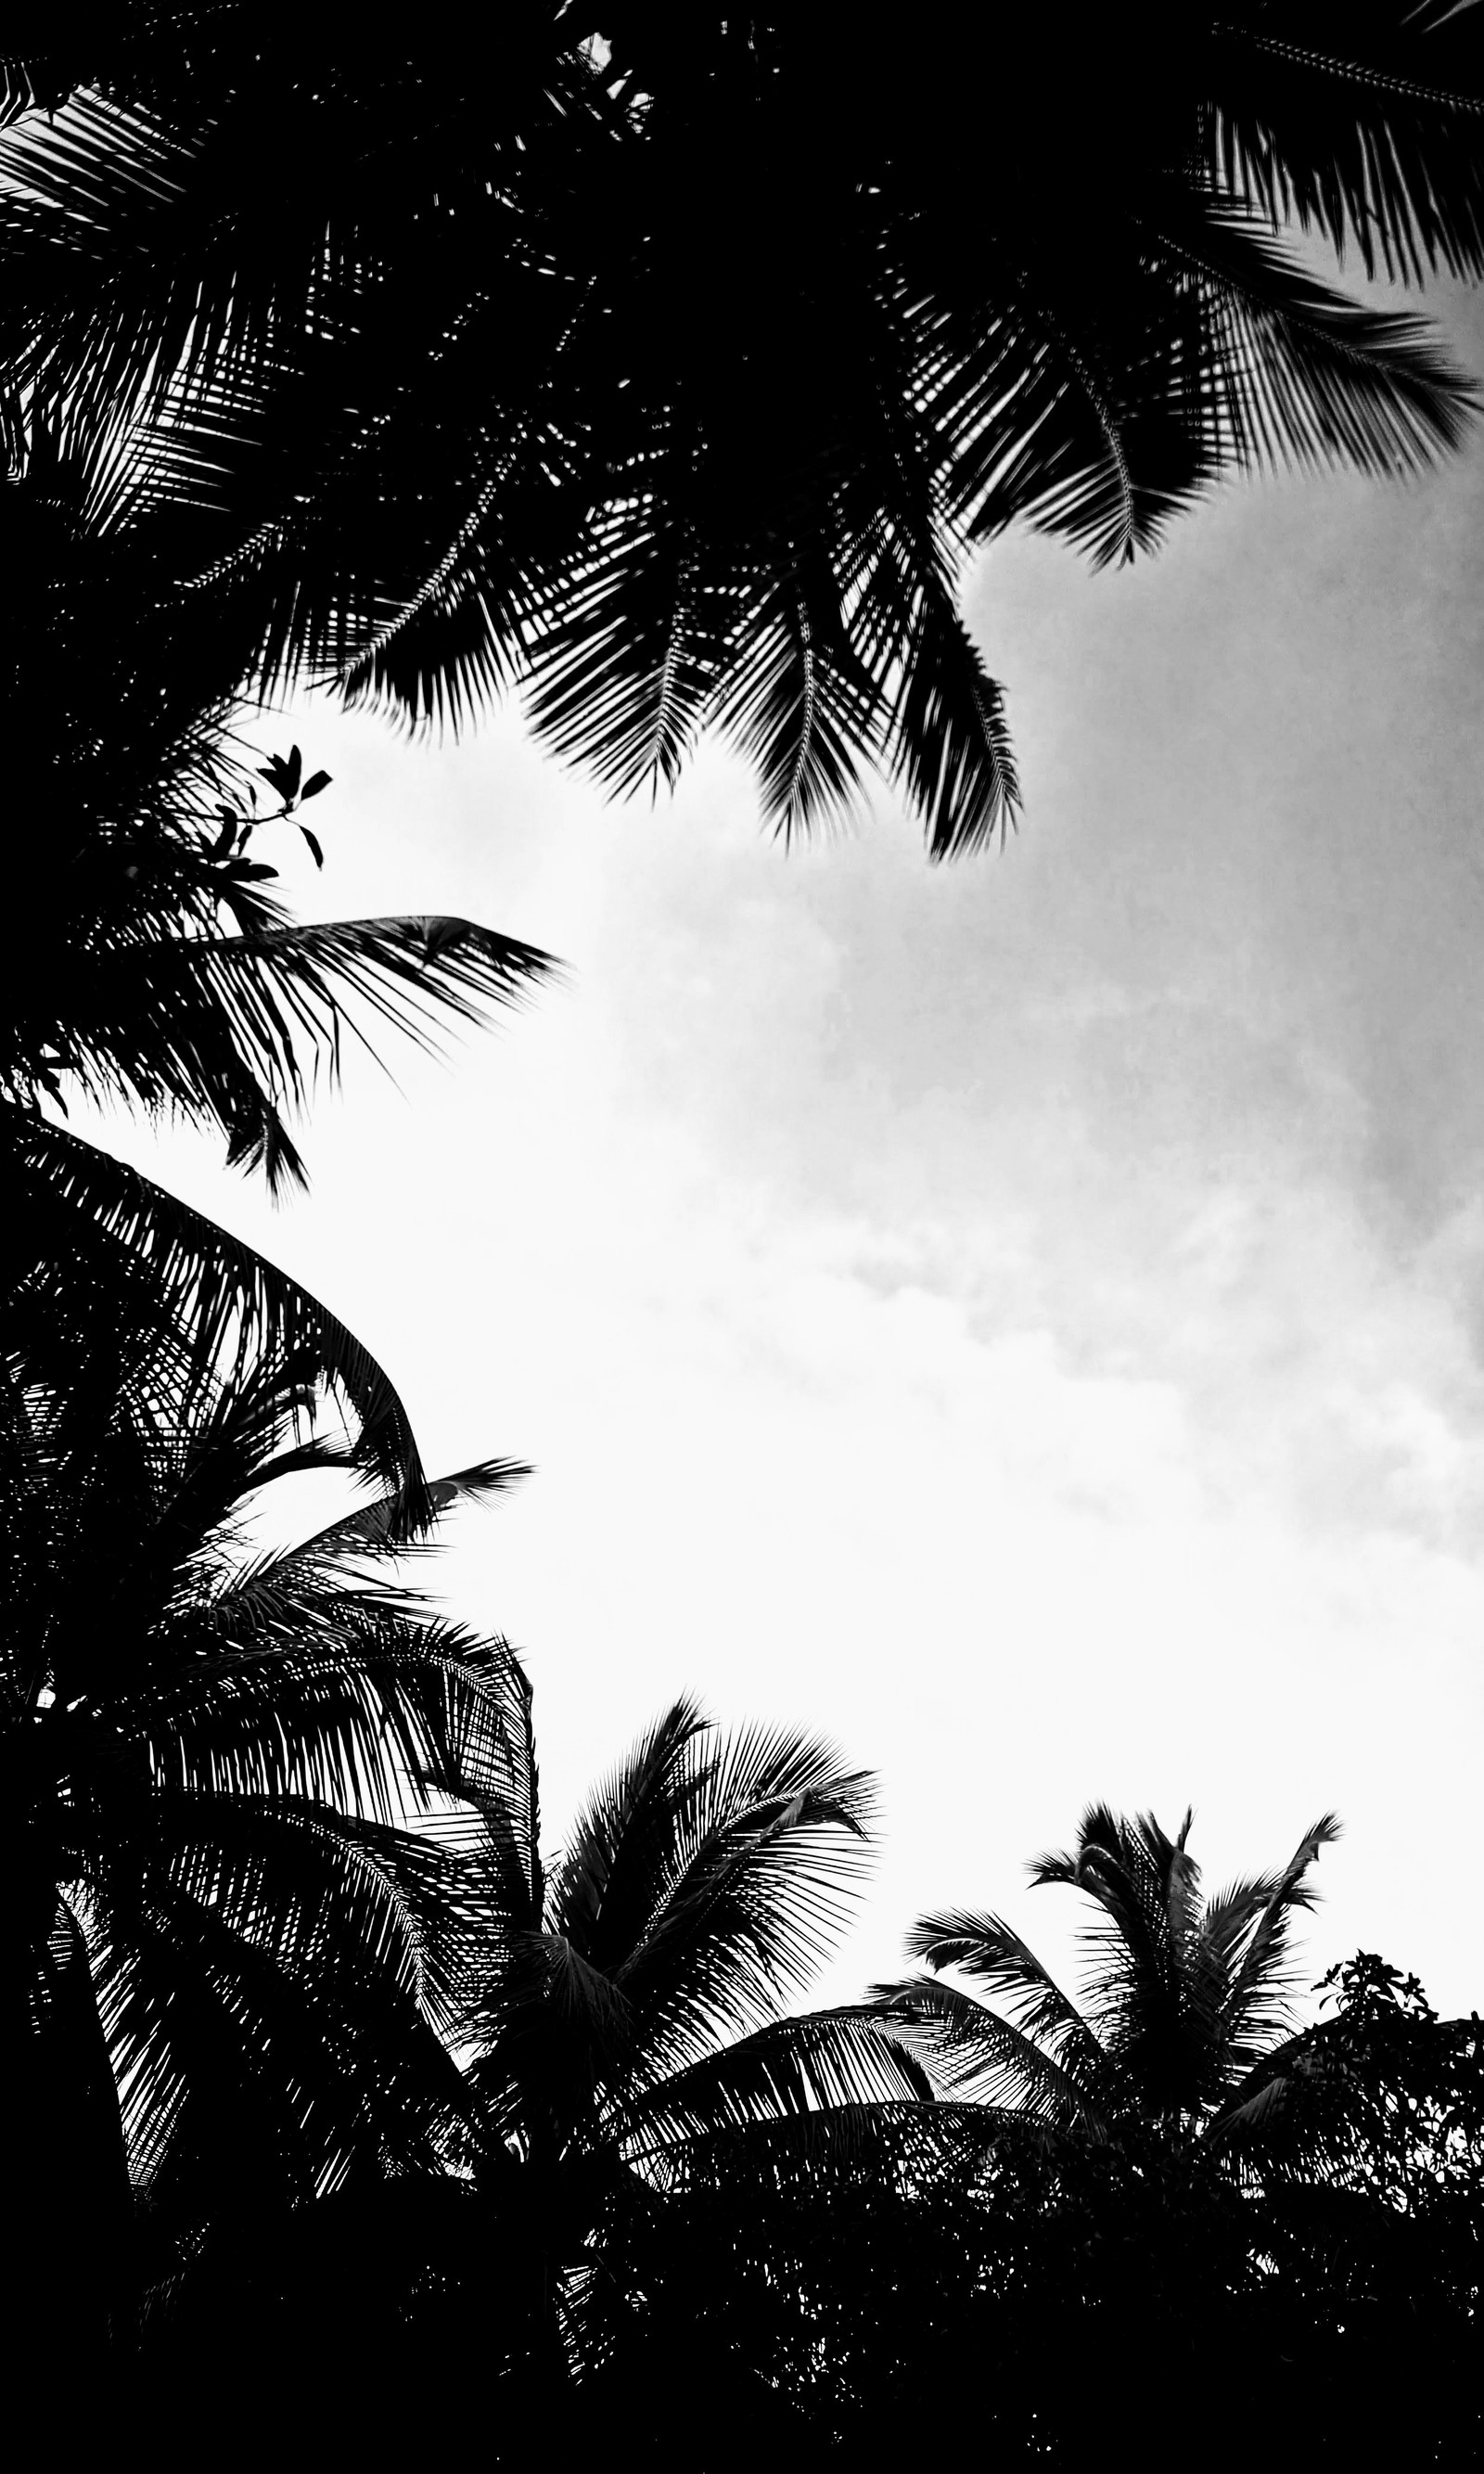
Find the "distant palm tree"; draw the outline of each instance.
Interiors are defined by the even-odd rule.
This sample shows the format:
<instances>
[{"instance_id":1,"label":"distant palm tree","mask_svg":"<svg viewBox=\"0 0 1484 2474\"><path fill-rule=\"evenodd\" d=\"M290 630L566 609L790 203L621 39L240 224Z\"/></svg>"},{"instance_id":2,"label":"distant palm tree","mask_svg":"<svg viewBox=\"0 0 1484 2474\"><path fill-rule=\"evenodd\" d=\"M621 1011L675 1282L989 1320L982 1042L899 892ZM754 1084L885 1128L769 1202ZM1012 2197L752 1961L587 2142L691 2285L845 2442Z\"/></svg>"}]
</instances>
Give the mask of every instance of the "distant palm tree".
<instances>
[{"instance_id":1,"label":"distant palm tree","mask_svg":"<svg viewBox=\"0 0 1484 2474\"><path fill-rule=\"evenodd\" d=\"M893 2124L909 2133L929 2087L921 2068L867 2008L780 2015L836 1940L862 1873L870 1785L821 1743L785 1733L715 1734L689 1701L676 1702L587 1803L548 1870L540 1854L537 1776L527 1700L514 1701L501 1740L484 1736L484 1764L443 1773L470 1815L448 1831L464 1872L463 1904L479 1921L465 1942L459 2039L470 2103L458 2134L471 2242L480 2225L485 2296L494 2278L502 2298L488 2336L518 2382L620 2373L663 2299L684 2301L688 2278L705 2271L687 2256L684 2203L717 2180L746 2187L764 2231L766 2190L808 2171L822 2185L841 2159L860 2165ZM733 2366L746 2361L745 2329L728 2332Z\"/></svg>"},{"instance_id":2,"label":"distant palm tree","mask_svg":"<svg viewBox=\"0 0 1484 2474\"><path fill-rule=\"evenodd\" d=\"M1211 2419L1213 2364L1261 2364L1265 2411L1317 2463L1396 2462L1448 2466L1470 2461L1478 2444L1478 2244L1484 2091L1478 2021L1439 2022L1415 1982L1365 1953L1324 1980L1341 1988L1337 2017L1298 2024L1292 1926L1315 1903L1314 1863L1340 1832L1327 1813L1306 1832L1287 1863L1205 1898L1188 1846L1190 1815L1172 1838L1152 1816L1125 1817L1099 1804L1084 1813L1074 1847L1035 1862L1032 1881L1074 1886L1091 1905L1082 1983L1074 2000L1002 1917L948 1910L920 1918L909 1946L925 1970L877 1991L884 2020L921 2052L939 2090L980 2108L979 2169L961 2174L953 2213L927 2217L927 2299L894 2300L881 2263L842 2261L847 2438L887 2448L911 2441L916 2395L943 2361L973 2361L975 2438L998 2443L1008 2462L1081 2465L1107 2440L1110 2401L1126 2393L1134 2364L1150 2369L1136 2408L1137 2446L1168 2453L1204 2426L1203 2453L1220 2466L1250 2462L1253 2421L1234 2405L1229 2429ZM943 2311L934 2299L933 2246L975 2264ZM867 2324L878 2293L888 2297L871 2342L851 2347L851 2313Z\"/></svg>"},{"instance_id":3,"label":"distant palm tree","mask_svg":"<svg viewBox=\"0 0 1484 2474\"><path fill-rule=\"evenodd\" d=\"M958 2214L942 2219L947 2234L977 2260L977 2282L958 2298L959 2319L939 2328L932 2304L907 2299L877 2350L851 2363L855 2419L895 2432L899 2392L910 2396L938 2351L969 2352L981 2368L985 2432L1018 2462L1081 2462L1106 2434L1109 2396L1143 2348L1156 2347L1158 2369L1139 2406L1140 2439L1165 2449L1190 2431L1209 2396L1211 2353L1283 2359L1274 2386L1290 2416L1307 2415L1326 2376L1322 2324L1336 2280L1316 2268L1315 2211L1270 2188L1278 2179L1322 2192L1328 2165L1322 2139L1288 2137L1284 2082L1307 2070L1308 2036L1295 2018L1291 1925L1313 1902L1312 1865L1339 1830L1331 1814L1315 1823L1286 1864L1205 1898L1188 1846L1190 1814L1172 1838L1150 1814L1129 1819L1099 1804L1084 1812L1074 1847L1033 1864L1033 1882L1075 1887L1090 1906L1080 1987L1067 1992L1010 1926L996 1914L945 1909L913 1925L908 1950L925 1970L876 1990L883 2020L920 2052L941 2096L979 2115L978 2166L961 2174ZM1332 2147L1334 2106L1323 2122Z\"/></svg>"},{"instance_id":4,"label":"distant palm tree","mask_svg":"<svg viewBox=\"0 0 1484 2474\"><path fill-rule=\"evenodd\" d=\"M255 1544L246 1516L271 1516L272 1490L296 1473L365 1467L359 1438L317 1422L317 1364L280 1353L211 1377L150 1313L143 1274L95 1295L81 1326L24 1294L0 1300L0 1545L7 1584L0 1614L0 1748L7 1872L0 1998L23 2138L10 2191L19 2256L31 2252L24 2307L40 2329L115 2320L128 2300L129 2177L142 2178L162 2217L306 2196L361 2172L432 2161L433 2114L457 2100L457 2080L433 2029L449 2025L460 1912L457 1869L440 1846L401 1826L428 1767L455 1762L489 1722L503 1651L447 1623L374 1570L409 1526L401 1496L382 1493L299 1545ZM516 1471L491 1462L432 1488L432 1508L503 1486Z\"/></svg>"},{"instance_id":5,"label":"distant palm tree","mask_svg":"<svg viewBox=\"0 0 1484 2474\"><path fill-rule=\"evenodd\" d=\"M15 127L0 150L7 279L0 372L85 441L114 525L138 531L260 688L309 673L413 715L450 716L524 680L539 731L619 790L674 779L698 733L718 726L756 761L767 812L789 828L850 792L863 761L884 763L923 816L936 856L1002 829L1018 797L1001 691L966 634L955 598L961 558L1022 519L1108 564L1144 552L1222 474L1282 463L1413 472L1458 440L1472 395L1414 322L1357 304L1278 246L1286 225L1402 280L1484 271L1484 33L1453 0L1256 0L1003 12L938 7L897 29L888 54L831 10L506 9L493 53L485 12L457 10L361 33L260 0L34 23L6 72Z\"/></svg>"},{"instance_id":6,"label":"distant palm tree","mask_svg":"<svg viewBox=\"0 0 1484 2474\"><path fill-rule=\"evenodd\" d=\"M1033 1883L1075 1886L1098 1910L1086 1937L1090 1960L1081 2002L1065 1994L1019 1936L996 1915L946 1910L920 1918L909 1933L909 1953L934 1972L877 1989L885 2016L912 2029L940 2087L1050 2130L1102 2142L1144 2135L1218 2151L1248 2124L1297 2034L1289 1941L1292 1917L1313 1905L1312 1865L1340 1831L1331 1813L1315 1823L1283 1869L1241 1880L1212 1900L1200 1895L1198 1868L1186 1850L1191 1814L1172 1839L1150 1814L1131 1820L1101 1805L1087 1808L1073 1851L1042 1856L1032 1868ZM964 1982L940 1980L946 1969Z\"/></svg>"}]
</instances>

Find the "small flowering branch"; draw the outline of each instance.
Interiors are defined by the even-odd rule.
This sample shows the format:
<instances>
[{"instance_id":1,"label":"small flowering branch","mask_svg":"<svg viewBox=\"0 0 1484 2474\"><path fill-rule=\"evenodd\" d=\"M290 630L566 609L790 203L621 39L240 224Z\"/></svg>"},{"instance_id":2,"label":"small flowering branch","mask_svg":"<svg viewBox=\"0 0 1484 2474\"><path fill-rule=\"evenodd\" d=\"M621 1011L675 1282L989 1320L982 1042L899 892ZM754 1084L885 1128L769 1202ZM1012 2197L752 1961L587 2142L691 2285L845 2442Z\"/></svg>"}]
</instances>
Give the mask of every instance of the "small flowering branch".
<instances>
[{"instance_id":1,"label":"small flowering branch","mask_svg":"<svg viewBox=\"0 0 1484 2474\"><path fill-rule=\"evenodd\" d=\"M253 813L244 818L240 812L223 804L217 807L222 828L214 840L206 835L200 837L201 849L209 862L239 882L277 878L276 868L247 860L245 853L255 827L294 815L305 801L318 795L332 780L328 773L320 769L304 780L300 747L293 745L286 758L273 755L268 764L255 768L283 803L276 810L258 815L256 790L248 792ZM300 819L299 827L318 870L324 867L324 853L316 835Z\"/></svg>"}]
</instances>

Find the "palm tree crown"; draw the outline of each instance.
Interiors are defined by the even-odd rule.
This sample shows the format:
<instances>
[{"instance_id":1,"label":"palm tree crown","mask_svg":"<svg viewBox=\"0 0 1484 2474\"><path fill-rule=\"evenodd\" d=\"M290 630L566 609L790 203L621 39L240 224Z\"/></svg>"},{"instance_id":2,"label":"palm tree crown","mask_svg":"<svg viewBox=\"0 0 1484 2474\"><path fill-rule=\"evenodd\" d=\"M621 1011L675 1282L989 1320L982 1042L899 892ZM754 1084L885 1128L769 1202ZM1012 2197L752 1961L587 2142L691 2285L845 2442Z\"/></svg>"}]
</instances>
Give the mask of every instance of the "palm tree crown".
<instances>
[{"instance_id":1,"label":"palm tree crown","mask_svg":"<svg viewBox=\"0 0 1484 2474\"><path fill-rule=\"evenodd\" d=\"M209 13L168 6L49 32L8 70L14 127L0 151L8 287L0 368L77 434L113 526L137 530L261 686L307 671L413 715L459 715L512 681L526 683L539 731L620 790L673 778L700 730L719 726L755 760L767 810L788 828L849 793L864 761L884 763L922 815L936 855L973 845L1005 824L1018 795L1002 697L959 618L954 584L961 557L1021 518L1107 564L1133 558L1223 473L1280 462L1411 472L1455 441L1472 394L1409 318L1379 314L1327 286L1278 245L1284 222L1393 275L1484 271L1484 36L1450 0L1253 0L997 16L960 5L926 13L883 57L819 8L717 12L654 6L506 11L493 58L482 12L399 23L370 46L274 4L231 0Z\"/></svg>"},{"instance_id":2,"label":"palm tree crown","mask_svg":"<svg viewBox=\"0 0 1484 2474\"><path fill-rule=\"evenodd\" d=\"M199 2209L206 2194L306 2196L355 2172L431 2156L420 2084L457 2088L434 2028L450 2025L460 1903L455 1866L437 1844L401 1826L426 1770L452 1763L482 1726L503 1651L445 1622L374 1568L405 1536L406 1509L397 1492L379 1495L303 1543L255 1551L241 1524L273 1486L299 1472L357 1469L357 1438L316 1427L315 1363L271 1355L212 1376L121 1287L94 1296L85 1332L12 1298L1 1321L0 1500L7 1585L0 1633L0 1759L6 1772L7 1926L0 2000L32 2023L22 2042L45 2114L56 2087L76 2089L69 2128L35 2163L38 2217L53 2217L61 2159L102 2210L128 2154L158 2198ZM434 1505L502 1487L516 1471L491 1462L431 1489ZM348 2075L360 2091L353 2113L340 2099Z\"/></svg>"},{"instance_id":3,"label":"palm tree crown","mask_svg":"<svg viewBox=\"0 0 1484 2474\"><path fill-rule=\"evenodd\" d=\"M817 1741L758 1730L720 1737L686 1700L671 1707L586 1805L550 1867L542 1862L530 1702L512 1661L504 1724L441 1778L464 1807L444 1833L459 1856L467 1914L458 2038L470 2098L458 2148L474 2195L492 2204L524 2345L589 2370L613 2345L656 2270L672 2281L683 2269L654 2230L679 2221L666 2206L726 2168L760 2190L803 2141L819 2171L839 2143L858 2151L869 2122L914 2110L930 2089L920 2066L867 2008L780 2015L835 1941L862 1875L870 1786Z\"/></svg>"},{"instance_id":4,"label":"palm tree crown","mask_svg":"<svg viewBox=\"0 0 1484 2474\"><path fill-rule=\"evenodd\" d=\"M1062 2130L1103 2140L1147 2129L1218 2145L1234 2129L1256 2088L1272 2079L1275 2057L1292 2039L1290 1937L1293 1916L1314 1904L1311 1867L1340 1828L1330 1813L1313 1825L1284 1868L1239 1880L1212 1899L1204 1898L1187 1843L1191 1814L1172 1839L1150 1814L1132 1820L1096 1805L1083 1815L1075 1849L1037 1859L1031 1880L1077 1887L1097 1910L1085 1939L1090 1962L1081 2003L1064 1993L1020 1937L995 1915L949 1910L922 1917L909 1935L909 1953L935 1973L878 1989L888 2015L912 2023L943 2087ZM974 1990L936 1979L951 1969Z\"/></svg>"}]
</instances>

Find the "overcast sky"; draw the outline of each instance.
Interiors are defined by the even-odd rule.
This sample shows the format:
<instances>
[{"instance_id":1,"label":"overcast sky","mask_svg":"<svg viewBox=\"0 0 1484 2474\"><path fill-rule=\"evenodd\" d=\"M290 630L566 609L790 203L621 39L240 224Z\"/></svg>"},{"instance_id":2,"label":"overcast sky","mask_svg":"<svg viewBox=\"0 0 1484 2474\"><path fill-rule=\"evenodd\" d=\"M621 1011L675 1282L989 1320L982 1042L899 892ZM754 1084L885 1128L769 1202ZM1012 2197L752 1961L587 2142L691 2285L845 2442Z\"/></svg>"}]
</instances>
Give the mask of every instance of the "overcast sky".
<instances>
[{"instance_id":1,"label":"overcast sky","mask_svg":"<svg viewBox=\"0 0 1484 2474\"><path fill-rule=\"evenodd\" d=\"M569 980L440 1066L388 1049L401 1089L356 1064L307 1130L313 1197L275 1214L202 1144L110 1128L115 1146L274 1255L348 1319L402 1387L432 1467L507 1452L539 1465L520 1495L460 1522L439 1581L457 1612L507 1633L530 1662L552 1834L586 1782L682 1688L720 1716L823 1728L882 1780L885 1824L876 1892L828 1992L896 1968L900 1928L919 1906L952 1900L1004 1911L1061 1966L1075 1901L1022 1887L1028 1858L1069 1838L1091 1797L1178 1819L1189 1801L1208 1885L1284 1857L1326 1807L1348 1826L1323 1862L1308 1975L1363 1944L1419 1971L1440 2007L1484 2005L1475 1858L1484 1630L1484 861L1477 817L1484 740L1484 430L1464 461L1423 486L1292 481L1227 493L1137 570L1093 578L1060 548L1016 538L975 569L967 608L991 667L1006 681L1026 788L1024 829L1007 849L935 871L887 793L849 830L788 853L759 830L746 770L709 753L671 804L615 809L531 749L512 710L459 748L419 745L314 703L254 733L336 777L313 813L328 853L322 881L278 828L288 888L309 915L443 910L481 918L561 955ZM1484 311L1454 317L1459 351L1484 371Z\"/></svg>"}]
</instances>

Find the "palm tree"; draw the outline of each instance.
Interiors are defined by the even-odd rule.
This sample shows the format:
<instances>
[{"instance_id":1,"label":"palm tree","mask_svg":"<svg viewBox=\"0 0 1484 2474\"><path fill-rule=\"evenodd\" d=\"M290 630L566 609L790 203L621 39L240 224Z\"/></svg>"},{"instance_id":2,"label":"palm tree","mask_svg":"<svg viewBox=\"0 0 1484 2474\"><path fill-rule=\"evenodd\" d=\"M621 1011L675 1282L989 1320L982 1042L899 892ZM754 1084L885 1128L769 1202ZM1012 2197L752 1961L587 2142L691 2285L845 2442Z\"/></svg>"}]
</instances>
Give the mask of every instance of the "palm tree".
<instances>
[{"instance_id":1,"label":"palm tree","mask_svg":"<svg viewBox=\"0 0 1484 2474\"><path fill-rule=\"evenodd\" d=\"M7 1587L0 1623L0 1745L8 1880L0 1991L19 2120L31 2126L12 2184L13 2221L32 2253L25 2326L38 2342L62 2311L94 2337L129 2310L131 2177L147 2185L159 2222L312 2195L361 2174L434 2162L437 2122L459 2094L437 2029L450 2025L461 1912L458 1869L438 1843L402 1826L427 1770L462 1760L497 1718L503 1649L434 1617L415 1592L377 1574L377 1561L403 1548L410 1514L401 1492L383 1492L292 1546L254 1542L282 1481L313 1470L353 1475L376 1457L324 1416L316 1356L278 1352L214 1374L150 1312L144 1274L95 1295L82 1323L23 1295L0 1305L0 1509ZM490 1462L431 1489L432 1509L504 1487L518 1470Z\"/></svg>"},{"instance_id":2,"label":"palm tree","mask_svg":"<svg viewBox=\"0 0 1484 2474\"><path fill-rule=\"evenodd\" d=\"M1183 1823L1172 1838L1151 1815L1129 1819L1099 1804L1083 1814L1074 1848L1039 1858L1032 1881L1076 1887L1092 1907L1083 1987L1074 2001L1003 1918L950 1910L919 1919L908 1945L924 1971L877 1991L884 2020L924 2054L939 2091L982 2107L978 2168L961 2175L954 2213L928 2235L975 2257L978 2278L943 2314L932 2302L885 2314L878 2341L850 2360L848 2436L883 2446L911 2438L911 2399L941 2363L973 2361L975 2437L1037 2462L1079 2463L1107 2440L1110 2400L1123 2397L1144 2448L1185 2441L1210 2415L1218 2365L1258 2365L1261 2410L1321 2463L1359 2462L1380 2450L1420 2464L1454 2464L1477 2423L1477 2240L1484 2098L1478 2021L1438 2022L1413 1981L1365 1953L1324 1980L1340 1992L1338 2015L1298 2025L1292 1926L1314 1904L1317 1856L1340 1834L1332 1814L1320 1818L1284 1865L1204 1898ZM1229 2433L1207 2429L1201 2445L1220 2465L1249 2461L1253 2422L1234 2399ZM872 2264L857 2268L870 2308Z\"/></svg>"},{"instance_id":3,"label":"palm tree","mask_svg":"<svg viewBox=\"0 0 1484 2474\"><path fill-rule=\"evenodd\" d=\"M1084 1812L1074 1850L1041 1856L1031 1868L1032 1883L1075 1886L1098 1910L1086 1938L1090 1962L1082 2004L1063 1992L1018 1934L995 1915L949 1910L920 1918L909 1935L909 1953L933 1972L877 1989L886 2016L909 2026L929 2055L938 2083L1014 2118L1097 2144L1153 2137L1161 2146L1218 2152L1252 2124L1260 2089L1268 2087L1296 2038L1290 1945L1293 1918L1314 1905L1311 1867L1340 1831L1332 1813L1320 1818L1282 1869L1246 1878L1209 1901L1200 1895L1199 1869L1187 1851L1191 1813L1172 1839L1150 1814L1131 1820L1099 1804ZM974 1991L941 1978L951 1969Z\"/></svg>"},{"instance_id":4,"label":"palm tree","mask_svg":"<svg viewBox=\"0 0 1484 2474\"><path fill-rule=\"evenodd\" d=\"M979 2111L978 2165L963 2173L955 2235L976 2256L978 2275L950 2326L912 2299L886 2329L880 2363L864 2356L854 2365L855 2424L892 2431L897 2389L910 2395L945 2348L978 2363L983 2435L1029 2461L1076 2463L1106 2438L1109 2398L1147 2357L1151 2374L1129 2398L1145 2446L1168 2445L1191 2430L1209 2401L1212 2358L1274 2361L1272 2391L1286 2417L1307 2416L1325 2369L1323 2320L1333 2280L1291 2272L1300 2246L1270 2186L1296 2162L1277 2084L1302 2069L1307 2041L1293 2013L1292 1925L1314 1903L1313 1863L1339 1830L1327 1813L1311 1828L1286 1864L1204 1898L1188 1844L1190 1814L1172 1838L1151 1814L1130 1819L1097 1804L1084 1812L1074 1847L1034 1862L1032 1882L1075 1887L1091 1905L1081 1993L1069 1995L1010 1925L994 1914L952 1909L921 1917L908 1938L922 1972L876 1990L883 2020L921 2053L940 2093ZM1301 2177L1311 2191L1326 2173L1321 2143L1308 2139Z\"/></svg>"},{"instance_id":5,"label":"palm tree","mask_svg":"<svg viewBox=\"0 0 1484 2474\"><path fill-rule=\"evenodd\" d=\"M1106 564L1134 558L1223 474L1281 463L1414 472L1457 441L1473 396L1413 320L1357 305L1279 246L1285 225L1399 279L1484 271L1484 40L1475 12L1444 0L1367 0L1338 17L1310 0L1015 15L939 8L900 32L889 60L825 11L507 11L493 59L482 13L400 21L372 43L255 0L166 7L35 31L6 70L14 127L0 148L8 294L0 371L85 441L120 529L137 532L260 690L309 674L411 716L452 717L512 683L525 683L538 730L620 791L674 779L698 733L718 726L755 760L767 811L788 829L849 794L864 762L883 763L922 814L935 856L972 846L1004 826L1018 797L1003 702L957 612L961 561L1019 519Z\"/></svg>"},{"instance_id":6,"label":"palm tree","mask_svg":"<svg viewBox=\"0 0 1484 2474\"><path fill-rule=\"evenodd\" d=\"M685 1699L671 1707L588 1801L552 1863L543 1863L529 1692L510 1661L502 1729L467 1735L462 1758L427 1779L457 1803L436 1834L458 1860L466 1929L455 2004L467 2098L450 2154L456 2179L427 2192L447 2269L434 2298L433 2352L447 2355L450 2281L507 2397L583 2382L607 2413L621 2392L627 2417L663 2407L690 2378L741 2397L754 2429L770 2411L766 2389L749 2377L743 2326L704 2342L694 2308L706 2271L707 2193L746 2189L754 2244L766 2244L767 2194L876 2169L912 2134L929 2085L920 2067L867 2008L784 2015L836 1938L862 1876L871 1789L822 1743L781 1731L718 1734ZM480 2389L480 2414L499 2427L499 2401ZM725 2235L746 2241L731 2208Z\"/></svg>"}]
</instances>

